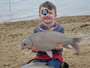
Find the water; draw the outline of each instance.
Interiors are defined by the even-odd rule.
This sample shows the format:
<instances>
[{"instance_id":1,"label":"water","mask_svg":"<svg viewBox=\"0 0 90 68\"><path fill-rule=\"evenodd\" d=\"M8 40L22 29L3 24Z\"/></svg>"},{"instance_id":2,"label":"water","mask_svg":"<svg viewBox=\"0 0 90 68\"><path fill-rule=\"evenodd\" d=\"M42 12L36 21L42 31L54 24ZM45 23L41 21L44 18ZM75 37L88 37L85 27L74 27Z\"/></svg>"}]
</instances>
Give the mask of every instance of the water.
<instances>
[{"instance_id":1,"label":"water","mask_svg":"<svg viewBox=\"0 0 90 68\"><path fill-rule=\"evenodd\" d=\"M46 1L48 0L46 0L0 0L0 22L13 21L24 20L28 20L40 18L38 16L38 13L39 9L38 9L40 4ZM57 11L58 17L65 16L70 16L85 15L90 15L90 0L49 0L47 1L49 1L55 4L57 8ZM10 10L10 5L11 5L11 9ZM9 4L10 2L11 4Z\"/></svg>"}]
</instances>

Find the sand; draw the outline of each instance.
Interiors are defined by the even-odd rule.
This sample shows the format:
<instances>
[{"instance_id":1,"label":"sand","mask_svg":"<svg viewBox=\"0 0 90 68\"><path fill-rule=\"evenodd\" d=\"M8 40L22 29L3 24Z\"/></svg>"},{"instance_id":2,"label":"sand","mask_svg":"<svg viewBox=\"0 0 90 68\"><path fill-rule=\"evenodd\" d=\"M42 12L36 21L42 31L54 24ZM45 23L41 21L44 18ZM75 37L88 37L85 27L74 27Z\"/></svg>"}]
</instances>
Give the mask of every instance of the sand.
<instances>
[{"instance_id":1,"label":"sand","mask_svg":"<svg viewBox=\"0 0 90 68\"><path fill-rule=\"evenodd\" d=\"M28 50L21 50L20 46L22 41L23 40L27 37L33 33L33 30L35 26L39 24L40 20L32 20L28 21L21 21L10 23L12 22L8 22L0 24L0 68L19 68L23 65L25 64L31 59L35 57L35 53L32 53L32 55L28 54L31 52ZM66 61L70 66L70 68L90 68L90 17L89 15L87 16L79 16L65 17L57 18L56 21L60 23L60 24L64 26L65 30L65 34L73 37L77 37L84 38L84 39L80 44L81 50L81 54L79 55L75 55L75 50L72 50L64 49L63 55L65 63Z\"/></svg>"}]
</instances>

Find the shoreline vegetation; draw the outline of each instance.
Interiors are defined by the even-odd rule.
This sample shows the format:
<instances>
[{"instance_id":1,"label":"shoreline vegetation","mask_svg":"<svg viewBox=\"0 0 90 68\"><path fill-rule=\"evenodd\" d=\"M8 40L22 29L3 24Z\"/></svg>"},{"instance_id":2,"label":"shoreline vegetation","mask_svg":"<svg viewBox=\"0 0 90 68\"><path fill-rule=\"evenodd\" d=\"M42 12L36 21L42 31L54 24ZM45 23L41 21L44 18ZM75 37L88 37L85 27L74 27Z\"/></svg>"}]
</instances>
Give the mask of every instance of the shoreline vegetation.
<instances>
[{"instance_id":1,"label":"shoreline vegetation","mask_svg":"<svg viewBox=\"0 0 90 68\"><path fill-rule=\"evenodd\" d=\"M21 50L21 47L20 46L23 40L27 37L33 33L33 31L34 27L40 23L40 20L29 20L31 21L26 21L10 22L0 23L0 68L19 68L25 64L31 59L35 57L35 53L29 54L30 51L28 50ZM75 53L75 50L71 49L73 50L64 49L63 55L64 61L68 63L70 67L71 68L90 68L90 45L89 47L90 43L90 15L85 15L87 16L76 16L62 17L56 18L56 22L58 22L62 25L64 26L65 30L65 34L73 37L80 37L85 39L87 40L82 41L80 44L81 50L81 54L79 55L72 54Z\"/></svg>"}]
</instances>

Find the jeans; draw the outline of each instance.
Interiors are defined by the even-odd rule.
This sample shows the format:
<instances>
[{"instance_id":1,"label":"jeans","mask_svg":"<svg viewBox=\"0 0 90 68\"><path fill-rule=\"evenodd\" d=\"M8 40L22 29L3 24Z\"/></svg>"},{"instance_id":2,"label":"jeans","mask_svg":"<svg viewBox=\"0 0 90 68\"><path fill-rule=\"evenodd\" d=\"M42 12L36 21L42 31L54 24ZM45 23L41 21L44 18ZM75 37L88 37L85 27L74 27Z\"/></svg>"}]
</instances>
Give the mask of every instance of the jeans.
<instances>
[{"instance_id":1,"label":"jeans","mask_svg":"<svg viewBox=\"0 0 90 68\"><path fill-rule=\"evenodd\" d=\"M33 61L36 62L46 62L48 66L51 66L55 68L61 68L61 63L62 65L61 61L56 58L51 58L53 59L37 59Z\"/></svg>"}]
</instances>

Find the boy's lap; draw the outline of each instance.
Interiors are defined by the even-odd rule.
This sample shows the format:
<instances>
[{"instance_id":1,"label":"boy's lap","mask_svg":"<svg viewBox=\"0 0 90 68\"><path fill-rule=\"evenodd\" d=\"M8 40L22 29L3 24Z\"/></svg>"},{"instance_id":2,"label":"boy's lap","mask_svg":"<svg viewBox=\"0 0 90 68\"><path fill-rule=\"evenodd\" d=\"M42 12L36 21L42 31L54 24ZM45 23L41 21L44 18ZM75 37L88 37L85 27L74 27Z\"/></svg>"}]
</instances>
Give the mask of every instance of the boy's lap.
<instances>
[{"instance_id":1,"label":"boy's lap","mask_svg":"<svg viewBox=\"0 0 90 68\"><path fill-rule=\"evenodd\" d=\"M62 63L57 63L61 61L57 61L59 60L56 58L54 58L49 60L43 59L33 59L28 61L27 64L31 63L32 62L45 62L47 63L45 64L50 66L50 64L57 64L55 65L60 64L61 66L61 68L69 68L69 67L68 63L67 63L63 61Z\"/></svg>"}]
</instances>

